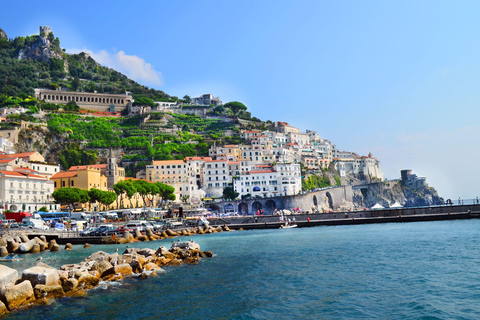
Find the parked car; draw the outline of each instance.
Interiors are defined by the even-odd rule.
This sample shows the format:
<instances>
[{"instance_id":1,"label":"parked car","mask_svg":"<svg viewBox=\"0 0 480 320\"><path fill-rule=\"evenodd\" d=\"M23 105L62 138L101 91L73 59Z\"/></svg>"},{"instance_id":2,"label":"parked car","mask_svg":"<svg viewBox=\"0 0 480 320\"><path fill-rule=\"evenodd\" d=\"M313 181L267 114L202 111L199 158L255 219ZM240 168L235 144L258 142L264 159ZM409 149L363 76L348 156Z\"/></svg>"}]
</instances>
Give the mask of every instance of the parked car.
<instances>
[{"instance_id":1,"label":"parked car","mask_svg":"<svg viewBox=\"0 0 480 320\"><path fill-rule=\"evenodd\" d=\"M25 229L34 229L35 227L34 223L30 221L24 221L18 224L20 228Z\"/></svg>"},{"instance_id":2,"label":"parked car","mask_svg":"<svg viewBox=\"0 0 480 320\"><path fill-rule=\"evenodd\" d=\"M94 227L90 227L85 230L81 232L80 231L80 236L93 236L97 230L98 229Z\"/></svg>"},{"instance_id":3,"label":"parked car","mask_svg":"<svg viewBox=\"0 0 480 320\"><path fill-rule=\"evenodd\" d=\"M95 233L96 236L105 236L110 235L116 233L117 229L117 228L110 224L111 225L100 225L97 229Z\"/></svg>"}]
</instances>

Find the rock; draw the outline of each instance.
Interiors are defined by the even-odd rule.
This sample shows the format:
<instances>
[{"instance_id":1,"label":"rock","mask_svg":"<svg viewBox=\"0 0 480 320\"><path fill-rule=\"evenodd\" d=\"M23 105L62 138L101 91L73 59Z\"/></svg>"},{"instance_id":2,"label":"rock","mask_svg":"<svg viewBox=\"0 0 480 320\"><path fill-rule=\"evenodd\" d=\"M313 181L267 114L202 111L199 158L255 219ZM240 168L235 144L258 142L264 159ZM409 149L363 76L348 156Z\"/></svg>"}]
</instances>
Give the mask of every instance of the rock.
<instances>
[{"instance_id":1,"label":"rock","mask_svg":"<svg viewBox=\"0 0 480 320\"><path fill-rule=\"evenodd\" d=\"M196 242L192 241L186 241L182 242L176 242L172 243L170 251L171 250L177 248L179 248L183 250L200 250L200 247ZM220 226L219 228L221 228Z\"/></svg>"},{"instance_id":2,"label":"rock","mask_svg":"<svg viewBox=\"0 0 480 320\"><path fill-rule=\"evenodd\" d=\"M164 231L162 233L161 231L161 236L164 238L168 238L169 237L167 233Z\"/></svg>"},{"instance_id":3,"label":"rock","mask_svg":"<svg viewBox=\"0 0 480 320\"><path fill-rule=\"evenodd\" d=\"M147 237L151 237L153 234L152 230L150 229L146 229L145 234Z\"/></svg>"},{"instance_id":4,"label":"rock","mask_svg":"<svg viewBox=\"0 0 480 320\"><path fill-rule=\"evenodd\" d=\"M58 284L59 280L59 275L57 270L36 266L38 267L34 267L27 269L25 269L22 274L22 280L29 280L33 286L40 284L50 286Z\"/></svg>"},{"instance_id":5,"label":"rock","mask_svg":"<svg viewBox=\"0 0 480 320\"><path fill-rule=\"evenodd\" d=\"M119 244L123 244L128 243L128 239L124 238L117 238L117 243Z\"/></svg>"},{"instance_id":6,"label":"rock","mask_svg":"<svg viewBox=\"0 0 480 320\"><path fill-rule=\"evenodd\" d=\"M103 251L97 251L85 259L85 261L110 261L111 257L110 254L107 253Z\"/></svg>"},{"instance_id":7,"label":"rock","mask_svg":"<svg viewBox=\"0 0 480 320\"><path fill-rule=\"evenodd\" d=\"M156 254L156 251L152 249L146 248L144 249L142 249L136 252L138 253L136 254L146 257L152 256Z\"/></svg>"},{"instance_id":8,"label":"rock","mask_svg":"<svg viewBox=\"0 0 480 320\"><path fill-rule=\"evenodd\" d=\"M84 246L84 248L89 248L92 246L88 243L85 243Z\"/></svg>"},{"instance_id":9,"label":"rock","mask_svg":"<svg viewBox=\"0 0 480 320\"><path fill-rule=\"evenodd\" d=\"M171 260L165 265L170 266L177 266L181 265L181 262L180 261L176 259L173 259Z\"/></svg>"},{"instance_id":10,"label":"rock","mask_svg":"<svg viewBox=\"0 0 480 320\"><path fill-rule=\"evenodd\" d=\"M120 274L112 274L108 275L102 278L105 281L118 281L123 280L123 276Z\"/></svg>"},{"instance_id":11,"label":"rock","mask_svg":"<svg viewBox=\"0 0 480 320\"><path fill-rule=\"evenodd\" d=\"M109 275L114 274L120 274L123 276L131 276L132 274L132 268L129 263L125 263L123 264L119 264L107 270L102 274L102 278Z\"/></svg>"},{"instance_id":12,"label":"rock","mask_svg":"<svg viewBox=\"0 0 480 320\"><path fill-rule=\"evenodd\" d=\"M64 291L64 292L68 292L73 290L77 287L78 283L78 280L74 278L67 278L69 279L62 280L61 284Z\"/></svg>"},{"instance_id":13,"label":"rock","mask_svg":"<svg viewBox=\"0 0 480 320\"><path fill-rule=\"evenodd\" d=\"M135 229L134 234L135 232L135 237L138 238L142 236L142 233L137 229Z\"/></svg>"},{"instance_id":14,"label":"rock","mask_svg":"<svg viewBox=\"0 0 480 320\"><path fill-rule=\"evenodd\" d=\"M48 245L48 250L52 250L51 249L55 244L57 244L55 240L53 239L51 240L50 241Z\"/></svg>"},{"instance_id":15,"label":"rock","mask_svg":"<svg viewBox=\"0 0 480 320\"><path fill-rule=\"evenodd\" d=\"M149 241L148 237L144 235L141 235L136 238L140 241Z\"/></svg>"},{"instance_id":16,"label":"rock","mask_svg":"<svg viewBox=\"0 0 480 320\"><path fill-rule=\"evenodd\" d=\"M204 251L203 253L208 257L213 257L213 253L210 251Z\"/></svg>"},{"instance_id":17,"label":"rock","mask_svg":"<svg viewBox=\"0 0 480 320\"><path fill-rule=\"evenodd\" d=\"M17 281L18 277L18 271L16 270L0 264L0 288L1 288L9 284L13 284Z\"/></svg>"},{"instance_id":18,"label":"rock","mask_svg":"<svg viewBox=\"0 0 480 320\"><path fill-rule=\"evenodd\" d=\"M61 285L57 284L57 285L48 286L39 284L34 287L34 294L36 299L51 298L57 298L62 297L66 294L65 293Z\"/></svg>"},{"instance_id":19,"label":"rock","mask_svg":"<svg viewBox=\"0 0 480 320\"><path fill-rule=\"evenodd\" d=\"M160 257L161 256L162 256L168 259L174 259L175 257L175 256L172 252L168 251L165 247L162 246L157 250L156 255Z\"/></svg>"},{"instance_id":20,"label":"rock","mask_svg":"<svg viewBox=\"0 0 480 320\"><path fill-rule=\"evenodd\" d=\"M20 237L22 243L26 243L30 241L28 237L24 234L21 234Z\"/></svg>"},{"instance_id":21,"label":"rock","mask_svg":"<svg viewBox=\"0 0 480 320\"><path fill-rule=\"evenodd\" d=\"M129 264L130 264L133 273L137 273L141 272L143 268L141 263L137 260L133 259Z\"/></svg>"},{"instance_id":22,"label":"rock","mask_svg":"<svg viewBox=\"0 0 480 320\"><path fill-rule=\"evenodd\" d=\"M30 252L35 244L37 244L35 240L33 239L26 242L20 244L18 250L22 253L26 253ZM23 238L22 241L24 240Z\"/></svg>"},{"instance_id":23,"label":"rock","mask_svg":"<svg viewBox=\"0 0 480 320\"><path fill-rule=\"evenodd\" d=\"M52 245L50 249L51 252L58 251L59 251L59 247L60 248L58 244L57 245L56 243Z\"/></svg>"},{"instance_id":24,"label":"rock","mask_svg":"<svg viewBox=\"0 0 480 320\"><path fill-rule=\"evenodd\" d=\"M67 243L65 246L65 250L71 250L72 248L72 244L71 243Z\"/></svg>"},{"instance_id":25,"label":"rock","mask_svg":"<svg viewBox=\"0 0 480 320\"><path fill-rule=\"evenodd\" d=\"M58 271L57 269L46 264L42 262L38 262L36 266L37 267L45 268L50 269L56 270Z\"/></svg>"},{"instance_id":26,"label":"rock","mask_svg":"<svg viewBox=\"0 0 480 320\"><path fill-rule=\"evenodd\" d=\"M177 236L179 235L175 232L169 229L168 229L165 231L168 236Z\"/></svg>"},{"instance_id":27,"label":"rock","mask_svg":"<svg viewBox=\"0 0 480 320\"><path fill-rule=\"evenodd\" d=\"M113 267L113 266L110 262L105 260L100 260L102 261L96 261L94 265L92 266L90 270L94 271L98 271L101 274L103 274L103 272Z\"/></svg>"},{"instance_id":28,"label":"rock","mask_svg":"<svg viewBox=\"0 0 480 320\"><path fill-rule=\"evenodd\" d=\"M30 253L39 253L40 251L40 245L37 243L36 243L32 246L32 250L31 248Z\"/></svg>"},{"instance_id":29,"label":"rock","mask_svg":"<svg viewBox=\"0 0 480 320\"><path fill-rule=\"evenodd\" d=\"M85 289L89 289L94 288L97 286L98 286L100 279L95 276L88 273L83 273L78 280L78 287L81 287Z\"/></svg>"},{"instance_id":30,"label":"rock","mask_svg":"<svg viewBox=\"0 0 480 320\"><path fill-rule=\"evenodd\" d=\"M18 244L22 243L22 241L20 237L18 236L17 236L13 238L16 243Z\"/></svg>"},{"instance_id":31,"label":"rock","mask_svg":"<svg viewBox=\"0 0 480 320\"><path fill-rule=\"evenodd\" d=\"M41 252L46 250L47 248L47 244L45 242L41 242L39 245L40 250Z\"/></svg>"},{"instance_id":32,"label":"rock","mask_svg":"<svg viewBox=\"0 0 480 320\"><path fill-rule=\"evenodd\" d=\"M154 262L156 265L163 266L168 265L168 262L172 260L173 259L168 259L162 256L157 258L156 258Z\"/></svg>"},{"instance_id":33,"label":"rock","mask_svg":"<svg viewBox=\"0 0 480 320\"><path fill-rule=\"evenodd\" d=\"M163 269L162 269L154 263L149 263L145 264L144 268L146 271L150 270L154 270L163 271Z\"/></svg>"},{"instance_id":34,"label":"rock","mask_svg":"<svg viewBox=\"0 0 480 320\"><path fill-rule=\"evenodd\" d=\"M6 246L0 246L0 256L3 256L8 255L8 251Z\"/></svg>"},{"instance_id":35,"label":"rock","mask_svg":"<svg viewBox=\"0 0 480 320\"><path fill-rule=\"evenodd\" d=\"M8 40L8 37L4 30L0 29L0 39L3 40Z\"/></svg>"},{"instance_id":36,"label":"rock","mask_svg":"<svg viewBox=\"0 0 480 320\"><path fill-rule=\"evenodd\" d=\"M34 292L31 282L27 280L16 285L10 284L0 289L0 299L6 306L10 311L17 309L28 300L35 300Z\"/></svg>"},{"instance_id":37,"label":"rock","mask_svg":"<svg viewBox=\"0 0 480 320\"><path fill-rule=\"evenodd\" d=\"M47 241L45 236L43 235L41 236L40 237L40 238L42 241L43 242L46 244L47 244Z\"/></svg>"},{"instance_id":38,"label":"rock","mask_svg":"<svg viewBox=\"0 0 480 320\"><path fill-rule=\"evenodd\" d=\"M5 304L1 301L0 302L0 316L2 316L8 313L9 313L9 312Z\"/></svg>"},{"instance_id":39,"label":"rock","mask_svg":"<svg viewBox=\"0 0 480 320\"><path fill-rule=\"evenodd\" d=\"M19 245L14 239L8 239L7 242L7 249L9 253L16 253L18 251Z\"/></svg>"}]
</instances>

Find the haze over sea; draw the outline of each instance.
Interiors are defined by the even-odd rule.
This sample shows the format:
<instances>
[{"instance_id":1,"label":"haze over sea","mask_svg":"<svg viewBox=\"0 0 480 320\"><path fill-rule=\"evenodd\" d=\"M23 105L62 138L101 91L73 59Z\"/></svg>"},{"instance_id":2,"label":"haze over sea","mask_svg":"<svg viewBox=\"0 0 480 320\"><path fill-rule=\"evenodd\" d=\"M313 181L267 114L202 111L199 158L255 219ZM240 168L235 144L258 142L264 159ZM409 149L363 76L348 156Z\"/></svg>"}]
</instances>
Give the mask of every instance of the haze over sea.
<instances>
[{"instance_id":1,"label":"haze over sea","mask_svg":"<svg viewBox=\"0 0 480 320\"><path fill-rule=\"evenodd\" d=\"M480 237L480 221L476 220L302 228L279 230L242 231L196 236L192 238L201 245L202 250L211 250L216 254L213 258L203 260L199 264L167 268L165 273L147 280L129 279L119 285L91 290L85 298L63 298L50 305L10 314L7 319L144 319L176 319L471 319L480 318L480 273L478 249ZM77 262L95 251L102 250L112 253L118 247L121 252L126 245L118 246L96 246L86 250L76 245L72 252L42 253L43 261L57 268L62 264ZM169 247L172 240L138 243L138 247L156 248L161 245ZM34 264L39 254L24 256L25 260L16 265L20 270Z\"/></svg>"}]
</instances>

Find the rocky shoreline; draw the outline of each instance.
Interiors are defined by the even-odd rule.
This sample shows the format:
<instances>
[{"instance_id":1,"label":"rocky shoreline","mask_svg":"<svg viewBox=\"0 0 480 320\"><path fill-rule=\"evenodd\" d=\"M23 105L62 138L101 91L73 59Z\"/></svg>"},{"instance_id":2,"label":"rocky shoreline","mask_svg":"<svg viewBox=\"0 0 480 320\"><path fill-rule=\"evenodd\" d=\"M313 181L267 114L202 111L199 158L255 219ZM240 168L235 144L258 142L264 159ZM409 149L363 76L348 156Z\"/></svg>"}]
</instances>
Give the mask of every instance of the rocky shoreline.
<instances>
[{"instance_id":1,"label":"rocky shoreline","mask_svg":"<svg viewBox=\"0 0 480 320\"><path fill-rule=\"evenodd\" d=\"M164 271L161 267L166 266L178 266L182 264L197 264L201 259L214 256L212 252L208 251L203 252L195 241L190 240L185 242L173 242L169 250L161 245L157 250L146 248L127 248L121 255L117 252L111 254L101 251L96 252L77 264L66 264L57 269L39 261L37 265L23 271L20 278L16 270L0 264L0 315L4 315L10 312L35 306L48 304L50 299L65 297L85 296L87 290L98 287L103 282L120 281L128 277L148 278ZM29 245L33 242L32 246L45 247L45 243L40 246L41 239L36 238L28 241ZM66 251L72 248L66 246ZM26 244L24 241L19 247Z\"/></svg>"}]
</instances>

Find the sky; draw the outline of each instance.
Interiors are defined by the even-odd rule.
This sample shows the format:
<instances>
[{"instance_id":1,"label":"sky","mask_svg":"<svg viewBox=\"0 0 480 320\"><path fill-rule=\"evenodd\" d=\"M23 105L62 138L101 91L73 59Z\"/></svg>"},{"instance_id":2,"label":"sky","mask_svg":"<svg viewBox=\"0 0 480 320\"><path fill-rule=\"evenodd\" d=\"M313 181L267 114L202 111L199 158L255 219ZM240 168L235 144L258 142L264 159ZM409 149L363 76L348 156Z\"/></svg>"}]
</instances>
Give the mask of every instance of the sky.
<instances>
[{"instance_id":1,"label":"sky","mask_svg":"<svg viewBox=\"0 0 480 320\"><path fill-rule=\"evenodd\" d=\"M479 108L480 98L480 1L394 1L324 1L320 0L276 1L141 1L55 1L41 2L25 0L20 2L4 0L0 7L0 26L10 38L38 33L39 25L48 25L68 52L88 51L99 62L123 73L140 83L179 97L186 95L193 97L209 92L224 102L242 101L253 115L263 120L284 121L303 130L316 130L321 137L329 140L340 149L366 156L370 151L379 160L386 179L400 178L400 170L409 169L421 176L446 199L471 198L479 196L480 170L475 167L480 156Z\"/></svg>"}]
</instances>

